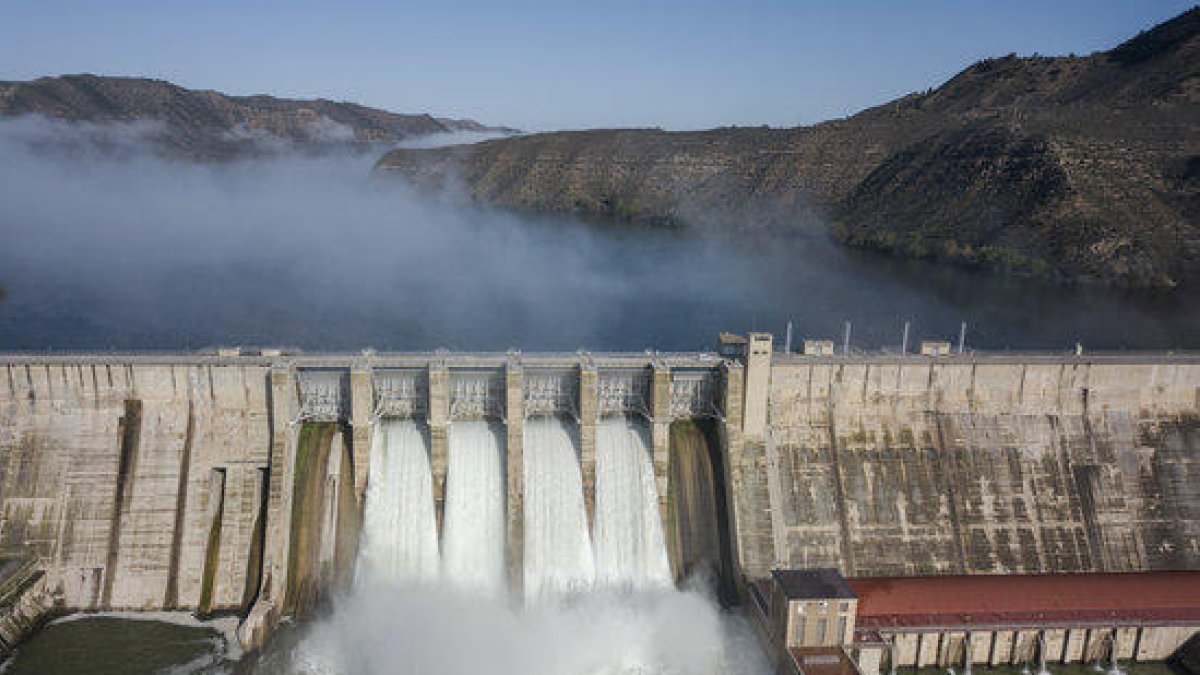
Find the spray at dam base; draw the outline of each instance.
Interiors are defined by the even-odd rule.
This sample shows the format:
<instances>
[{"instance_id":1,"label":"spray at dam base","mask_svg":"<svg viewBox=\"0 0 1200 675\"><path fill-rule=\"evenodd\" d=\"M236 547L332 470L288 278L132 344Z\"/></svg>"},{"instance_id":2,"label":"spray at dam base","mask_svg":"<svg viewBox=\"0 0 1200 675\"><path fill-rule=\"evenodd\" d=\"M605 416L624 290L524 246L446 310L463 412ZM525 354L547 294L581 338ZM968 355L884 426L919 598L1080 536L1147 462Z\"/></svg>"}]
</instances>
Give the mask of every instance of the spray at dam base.
<instances>
[{"instance_id":1,"label":"spray at dam base","mask_svg":"<svg viewBox=\"0 0 1200 675\"><path fill-rule=\"evenodd\" d=\"M771 672L753 633L740 617L719 611L714 601L701 592L675 591L636 594L598 593L583 595L564 602L521 606L493 598L482 598L443 588L418 589L384 585L365 587L338 604L332 613L304 629L294 645L278 648L271 642L254 671L264 673L489 673L521 675L536 673L591 674L644 673L698 673L765 674Z\"/></svg>"}]
</instances>

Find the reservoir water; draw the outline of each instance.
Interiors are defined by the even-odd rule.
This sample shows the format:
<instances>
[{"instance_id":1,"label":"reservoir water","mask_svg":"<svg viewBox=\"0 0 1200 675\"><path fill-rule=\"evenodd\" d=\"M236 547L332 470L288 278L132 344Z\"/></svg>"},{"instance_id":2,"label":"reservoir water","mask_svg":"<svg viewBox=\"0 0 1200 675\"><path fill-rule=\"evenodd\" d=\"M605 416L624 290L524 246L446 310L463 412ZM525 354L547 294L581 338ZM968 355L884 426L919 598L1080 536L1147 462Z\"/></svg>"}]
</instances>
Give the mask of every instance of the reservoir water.
<instances>
[{"instance_id":1,"label":"reservoir water","mask_svg":"<svg viewBox=\"0 0 1200 675\"><path fill-rule=\"evenodd\" d=\"M802 234L751 235L743 222L726 222L719 233L586 225L554 217L532 218L468 207L443 197L414 194L395 181L371 178L370 158L280 158L218 166L199 166L153 159L54 158L5 147L0 133L0 149L13 156L0 165L0 282L7 291L0 301L0 350L196 349L222 345L274 345L316 350L522 349L526 350L687 350L711 347L716 331L770 330L780 334L791 319L799 336L841 339L845 320L852 321L852 345L868 349L900 346L903 321L911 321L913 339L956 339L961 321L968 322L967 346L979 349L1117 349L1200 348L1200 292L1138 293L1091 286L1071 287L849 250L829 240L817 226Z\"/></svg>"}]
</instances>

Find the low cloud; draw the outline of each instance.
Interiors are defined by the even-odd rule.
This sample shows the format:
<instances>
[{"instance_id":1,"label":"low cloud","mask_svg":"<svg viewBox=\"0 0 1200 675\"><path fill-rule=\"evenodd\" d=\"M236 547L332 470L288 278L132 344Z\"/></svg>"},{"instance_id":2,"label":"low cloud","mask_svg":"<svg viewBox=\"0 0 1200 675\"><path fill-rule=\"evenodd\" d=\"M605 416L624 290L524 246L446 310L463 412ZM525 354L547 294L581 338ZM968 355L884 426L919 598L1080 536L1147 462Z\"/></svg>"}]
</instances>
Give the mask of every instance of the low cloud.
<instances>
[{"instance_id":1,"label":"low cloud","mask_svg":"<svg viewBox=\"0 0 1200 675\"><path fill-rule=\"evenodd\" d=\"M902 320L912 318L914 338L956 336L960 320L970 321L969 346L1068 348L1078 340L1088 346L1195 347L1200 321L1195 300L1169 299L1148 303L1100 289L1064 289L851 252L821 239L733 239L719 233L719 220L704 233L586 226L554 217L532 218L454 204L441 195L420 193L392 177L372 178L373 154L285 152L214 165L168 158L149 148L165 130L154 123L91 126L24 118L0 122L0 281L8 293L0 303L0 349L192 349L224 344L295 346L310 349L557 349L707 349L718 330L771 330L781 335L787 319L796 321L797 336L838 337L845 319L853 319L855 344L868 347L898 344Z\"/></svg>"},{"instance_id":2,"label":"low cloud","mask_svg":"<svg viewBox=\"0 0 1200 675\"><path fill-rule=\"evenodd\" d=\"M424 149L469 144L500 138L512 136L514 134L502 132L458 131L449 132L416 137L404 140L393 146L399 148Z\"/></svg>"}]
</instances>

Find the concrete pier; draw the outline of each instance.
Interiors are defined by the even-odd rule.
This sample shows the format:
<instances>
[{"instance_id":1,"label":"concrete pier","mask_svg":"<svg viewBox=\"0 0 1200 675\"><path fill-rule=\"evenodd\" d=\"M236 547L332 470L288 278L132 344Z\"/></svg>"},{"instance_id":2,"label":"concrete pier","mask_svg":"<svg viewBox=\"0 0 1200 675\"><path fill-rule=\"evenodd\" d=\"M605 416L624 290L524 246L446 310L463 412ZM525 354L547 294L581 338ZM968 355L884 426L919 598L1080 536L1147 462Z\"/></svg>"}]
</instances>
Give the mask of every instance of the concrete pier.
<instances>
[{"instance_id":1,"label":"concrete pier","mask_svg":"<svg viewBox=\"0 0 1200 675\"><path fill-rule=\"evenodd\" d=\"M446 481L449 462L449 436L451 420L450 402L450 371L442 362L429 365L428 378L428 420L430 436L430 461L433 478L433 491L438 537L443 531Z\"/></svg>"},{"instance_id":2,"label":"concrete pier","mask_svg":"<svg viewBox=\"0 0 1200 675\"><path fill-rule=\"evenodd\" d=\"M509 588L514 597L523 597L524 521L524 422L525 414L524 373L520 363L511 358L505 368L507 424L507 442L506 469L507 473L506 492L507 559Z\"/></svg>"},{"instance_id":3,"label":"concrete pier","mask_svg":"<svg viewBox=\"0 0 1200 675\"><path fill-rule=\"evenodd\" d=\"M352 459L355 496L361 510L365 497L370 465L370 452L372 433L374 425L372 418L374 403L372 376L370 369L358 365L350 370L350 424L352 432Z\"/></svg>"},{"instance_id":4,"label":"concrete pier","mask_svg":"<svg viewBox=\"0 0 1200 675\"><path fill-rule=\"evenodd\" d=\"M598 393L598 374L594 367L586 363L580 365L579 412L579 427L581 471L588 530L590 532L595 523L596 479L596 444L599 413L597 397Z\"/></svg>"},{"instance_id":5,"label":"concrete pier","mask_svg":"<svg viewBox=\"0 0 1200 675\"><path fill-rule=\"evenodd\" d=\"M651 415L652 460L659 505L660 520L665 526L669 521L669 452L671 413L671 373L669 369L656 364L653 368L650 393Z\"/></svg>"}]
</instances>

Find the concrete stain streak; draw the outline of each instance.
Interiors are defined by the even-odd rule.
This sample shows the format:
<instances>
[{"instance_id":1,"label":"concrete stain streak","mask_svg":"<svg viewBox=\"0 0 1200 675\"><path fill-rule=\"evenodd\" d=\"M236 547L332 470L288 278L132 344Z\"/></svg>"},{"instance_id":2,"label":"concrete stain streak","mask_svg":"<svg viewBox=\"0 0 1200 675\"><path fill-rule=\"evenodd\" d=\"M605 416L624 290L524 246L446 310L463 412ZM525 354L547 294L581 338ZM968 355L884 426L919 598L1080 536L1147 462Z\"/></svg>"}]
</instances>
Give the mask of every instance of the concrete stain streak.
<instances>
[{"instance_id":1,"label":"concrete stain streak","mask_svg":"<svg viewBox=\"0 0 1200 675\"><path fill-rule=\"evenodd\" d=\"M122 521L129 508L131 498L132 484L131 477L135 471L142 419L142 401L135 399L125 401L125 414L121 419L119 428L121 437L120 451L109 536L107 565L101 601L102 607L111 608L112 589L120 553L120 545Z\"/></svg>"}]
</instances>

